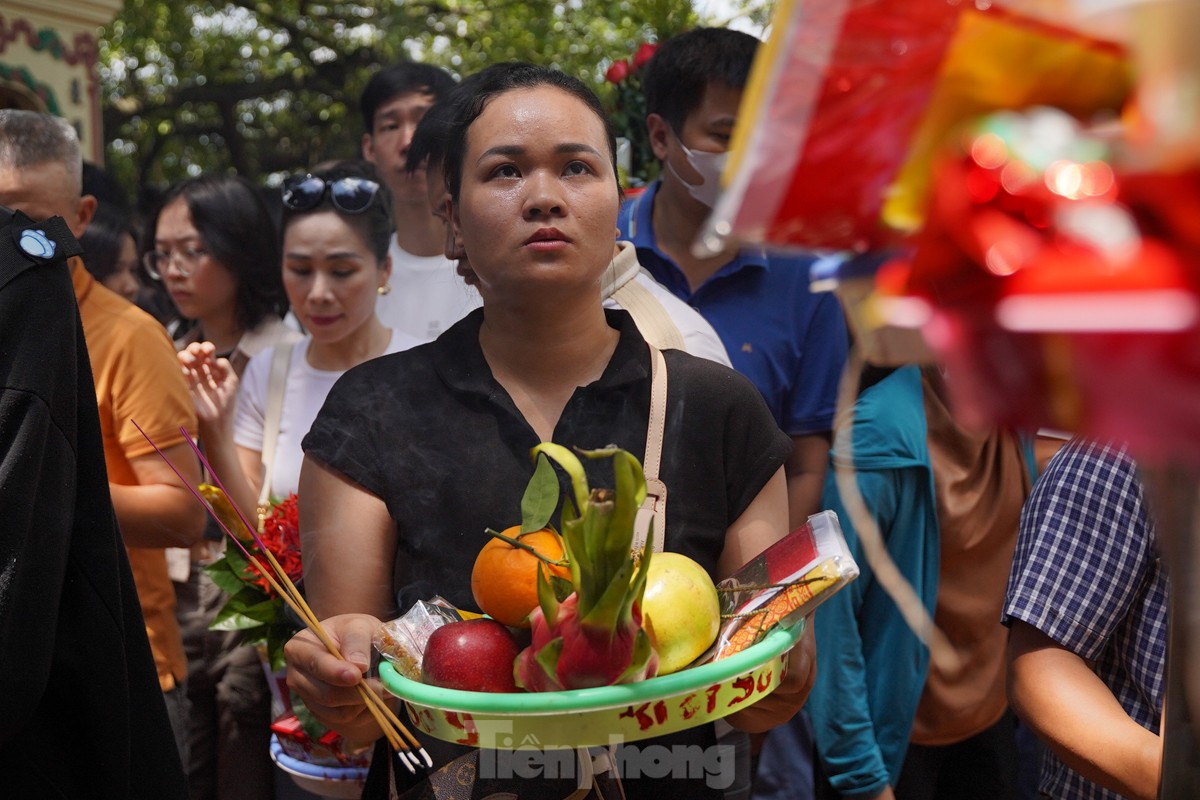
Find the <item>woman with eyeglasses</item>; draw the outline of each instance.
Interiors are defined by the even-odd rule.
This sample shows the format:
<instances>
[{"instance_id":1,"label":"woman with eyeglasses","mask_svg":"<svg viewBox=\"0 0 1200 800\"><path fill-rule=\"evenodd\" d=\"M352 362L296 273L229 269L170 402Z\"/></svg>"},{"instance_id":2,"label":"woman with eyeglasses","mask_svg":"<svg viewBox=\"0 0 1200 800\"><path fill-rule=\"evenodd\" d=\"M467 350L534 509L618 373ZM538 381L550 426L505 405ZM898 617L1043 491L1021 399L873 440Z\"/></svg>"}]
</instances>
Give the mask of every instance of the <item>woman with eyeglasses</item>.
<instances>
[{"instance_id":1,"label":"woman with eyeglasses","mask_svg":"<svg viewBox=\"0 0 1200 800\"><path fill-rule=\"evenodd\" d=\"M227 365L233 389L252 356L278 341L297 334L285 327L281 319L287 307L279 270L279 246L272 218L257 189L245 179L222 175L205 175L178 182L168 190L147 222L142 263L148 275L161 283L182 320L173 332L184 372L203 361ZM208 627L227 598L202 569L221 555L224 539L218 525L209 524L204 541L188 550L168 550L176 597L176 615L182 631L189 672L186 689L189 705L189 758L185 766L193 799L269 800L273 797L274 769L269 757L270 694L256 649L242 644L240 633L211 631ZM233 407L230 401L227 415L191 382L190 388L197 413L201 447L218 446Z\"/></svg>"},{"instance_id":2,"label":"woman with eyeglasses","mask_svg":"<svg viewBox=\"0 0 1200 800\"><path fill-rule=\"evenodd\" d=\"M491 66L456 92L447 134L446 170L453 234L467 253L484 304L431 343L359 366L338 381L306 439L299 497L306 597L347 660L332 657L310 631L299 632L286 646L289 685L321 720L354 741L378 739L381 733L356 691L371 663L371 639L381 622L438 593L464 609L476 610L469 585L472 562L487 539L484 530L519 523L521 498L533 470L529 450L541 440L592 449L614 443L641 458L647 446L654 355L627 312L603 309L600 286L613 255L619 198L613 135L597 97L580 80L526 64ZM788 532L784 469L791 440L777 428L762 398L749 382L726 367L668 349L665 421L659 475L669 489L664 548L692 556L716 578L723 578ZM662 745L682 759L690 746L721 760L729 774L651 779L625 775L628 798L723 798L733 759L719 752L712 725L637 745ZM795 714L811 686L811 636L792 652L790 672L777 692L726 719L745 730L763 730ZM574 779L495 780L469 750L422 737L437 766L464 759L448 776L474 773L480 780L471 796L508 791L526 798L571 796ZM404 768L391 769L381 739L363 797L428 796L430 784L412 786ZM613 486L606 463L585 464L592 486ZM631 765L648 763L627 747ZM748 780L748 763L736 777Z\"/></svg>"},{"instance_id":3,"label":"woman with eyeglasses","mask_svg":"<svg viewBox=\"0 0 1200 800\"><path fill-rule=\"evenodd\" d=\"M240 374L250 357L285 333L281 320L288 307L279 274L278 240L269 233L274 229L272 219L256 188L243 178L224 175L203 175L173 184L147 222L143 263L150 277L161 282L182 318L192 325L175 339L183 348L192 343L208 342L219 356L228 358Z\"/></svg>"}]
</instances>

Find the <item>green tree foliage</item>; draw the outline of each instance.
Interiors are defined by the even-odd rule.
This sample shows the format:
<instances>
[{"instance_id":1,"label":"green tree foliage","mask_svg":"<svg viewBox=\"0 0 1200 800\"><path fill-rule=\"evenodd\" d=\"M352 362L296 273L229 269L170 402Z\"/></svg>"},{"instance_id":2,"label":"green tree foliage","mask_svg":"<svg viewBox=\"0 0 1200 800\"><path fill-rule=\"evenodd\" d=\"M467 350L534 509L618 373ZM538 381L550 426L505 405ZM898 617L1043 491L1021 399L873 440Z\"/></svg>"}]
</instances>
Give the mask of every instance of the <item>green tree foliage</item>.
<instances>
[{"instance_id":1,"label":"green tree foliage","mask_svg":"<svg viewBox=\"0 0 1200 800\"><path fill-rule=\"evenodd\" d=\"M109 168L131 192L146 186L163 186L188 175L211 171L233 171L258 181L331 158L357 155L363 126L357 115L357 98L369 76L381 65L407 58L437 64L462 76L498 60L524 60L570 71L605 93L604 72L613 61L630 56L642 42L659 40L698 24L723 24L726 20L700 17L689 0L617 0L605 3L496 0L370 0L354 3L289 0L204 3L175 0L126 0L124 9L101 36L101 74ZM735 6L740 13L764 8L764 2Z\"/></svg>"}]
</instances>

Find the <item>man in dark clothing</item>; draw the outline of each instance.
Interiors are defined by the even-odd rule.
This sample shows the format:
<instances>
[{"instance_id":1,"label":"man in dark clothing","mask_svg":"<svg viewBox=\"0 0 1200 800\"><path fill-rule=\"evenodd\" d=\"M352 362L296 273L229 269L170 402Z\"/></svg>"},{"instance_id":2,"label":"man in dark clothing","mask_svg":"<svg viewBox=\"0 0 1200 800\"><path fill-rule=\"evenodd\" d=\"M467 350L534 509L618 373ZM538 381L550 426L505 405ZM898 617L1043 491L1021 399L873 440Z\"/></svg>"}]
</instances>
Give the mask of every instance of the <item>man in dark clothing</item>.
<instances>
[{"instance_id":1,"label":"man in dark clothing","mask_svg":"<svg viewBox=\"0 0 1200 800\"><path fill-rule=\"evenodd\" d=\"M66 259L82 252L61 217L39 222L0 206L0 688L0 785L6 798L184 798L187 792L128 562L110 499L94 384Z\"/></svg>"}]
</instances>

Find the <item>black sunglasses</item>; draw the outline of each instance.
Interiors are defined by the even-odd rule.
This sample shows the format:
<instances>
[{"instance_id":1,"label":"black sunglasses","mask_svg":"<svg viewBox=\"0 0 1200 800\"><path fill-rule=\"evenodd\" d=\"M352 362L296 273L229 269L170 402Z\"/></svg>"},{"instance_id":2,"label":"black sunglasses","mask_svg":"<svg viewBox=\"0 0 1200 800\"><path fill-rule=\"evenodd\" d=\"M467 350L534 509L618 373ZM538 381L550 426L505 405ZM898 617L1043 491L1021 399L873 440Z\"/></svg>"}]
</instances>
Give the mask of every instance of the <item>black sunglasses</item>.
<instances>
[{"instance_id":1,"label":"black sunglasses","mask_svg":"<svg viewBox=\"0 0 1200 800\"><path fill-rule=\"evenodd\" d=\"M333 206L339 211L349 214L362 214L371 207L380 189L380 184L369 179L356 177L345 177L330 181L308 174L291 176L283 181L282 204L290 210L303 211L311 209L319 205L328 191Z\"/></svg>"}]
</instances>

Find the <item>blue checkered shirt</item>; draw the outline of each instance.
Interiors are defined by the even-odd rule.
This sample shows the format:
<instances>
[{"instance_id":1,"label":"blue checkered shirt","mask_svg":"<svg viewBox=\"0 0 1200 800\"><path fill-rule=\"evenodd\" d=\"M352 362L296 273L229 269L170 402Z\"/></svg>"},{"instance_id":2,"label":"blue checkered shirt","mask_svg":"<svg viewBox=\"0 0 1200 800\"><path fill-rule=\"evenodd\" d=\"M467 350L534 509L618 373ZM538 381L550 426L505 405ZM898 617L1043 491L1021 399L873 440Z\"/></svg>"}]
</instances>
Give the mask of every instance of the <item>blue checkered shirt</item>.
<instances>
[{"instance_id":1,"label":"blue checkered shirt","mask_svg":"<svg viewBox=\"0 0 1200 800\"><path fill-rule=\"evenodd\" d=\"M1014 562L1007 589L1003 621L1019 620L1028 623L1067 649L1087 660L1132 719L1151 731L1158 732L1164 690L1167 642L1167 581L1135 466L1122 449L1078 440L1068 444L1054 457L1024 506ZM1070 800L1120 800L1120 794L1101 788L1072 771L1047 751L1042 760L1039 791L1052 798Z\"/></svg>"}]
</instances>

